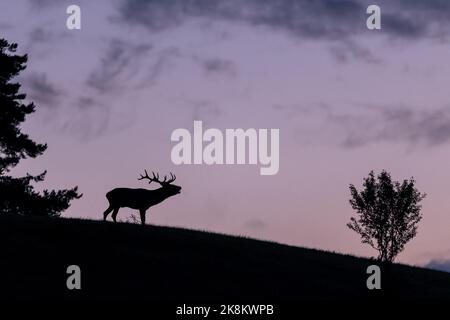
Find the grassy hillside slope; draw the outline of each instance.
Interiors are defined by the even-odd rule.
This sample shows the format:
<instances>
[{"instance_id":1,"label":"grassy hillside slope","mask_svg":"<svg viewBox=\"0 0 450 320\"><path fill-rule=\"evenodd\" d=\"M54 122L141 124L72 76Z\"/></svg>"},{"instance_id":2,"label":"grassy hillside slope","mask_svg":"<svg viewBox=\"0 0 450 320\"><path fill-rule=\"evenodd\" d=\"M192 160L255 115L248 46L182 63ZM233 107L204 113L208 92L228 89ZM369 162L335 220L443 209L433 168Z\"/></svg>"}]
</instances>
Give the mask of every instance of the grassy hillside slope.
<instances>
[{"instance_id":1,"label":"grassy hillside slope","mask_svg":"<svg viewBox=\"0 0 450 320\"><path fill-rule=\"evenodd\" d=\"M56 300L144 300L222 302L226 300L239 301L289 301L301 299L363 299L377 297L387 292L369 292L366 287L366 269L373 261L354 257L249 239L175 228L118 224L72 219L49 219L0 216L0 268L2 277L0 295L1 300L35 299ZM391 270L391 280L381 278L384 289L389 286L389 295L404 298L439 298L450 299L450 273L441 272L399 265L394 265ZM66 289L66 267L73 264L80 265L82 274L82 291L70 291Z\"/></svg>"}]
</instances>

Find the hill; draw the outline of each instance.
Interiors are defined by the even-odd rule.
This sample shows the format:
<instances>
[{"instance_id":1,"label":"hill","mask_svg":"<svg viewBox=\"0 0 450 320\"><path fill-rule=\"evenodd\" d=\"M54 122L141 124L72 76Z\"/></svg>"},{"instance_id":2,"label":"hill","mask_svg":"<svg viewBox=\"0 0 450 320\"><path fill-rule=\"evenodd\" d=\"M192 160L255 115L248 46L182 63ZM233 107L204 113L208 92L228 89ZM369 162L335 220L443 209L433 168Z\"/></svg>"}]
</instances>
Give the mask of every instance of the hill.
<instances>
[{"instance_id":1,"label":"hill","mask_svg":"<svg viewBox=\"0 0 450 320\"><path fill-rule=\"evenodd\" d=\"M243 238L177 228L124 224L74 219L55 219L0 216L1 271L2 275L0 297L2 301L20 300L73 301L176 301L186 303L192 301L211 302L244 301L291 302L295 301L339 299L378 299L386 296L407 299L450 299L450 273L441 272L402 265L391 266L389 280L382 278L383 290L375 292L366 289L366 268L374 261L344 255ZM74 264L81 267L82 289L69 291L66 287L66 267Z\"/></svg>"}]
</instances>

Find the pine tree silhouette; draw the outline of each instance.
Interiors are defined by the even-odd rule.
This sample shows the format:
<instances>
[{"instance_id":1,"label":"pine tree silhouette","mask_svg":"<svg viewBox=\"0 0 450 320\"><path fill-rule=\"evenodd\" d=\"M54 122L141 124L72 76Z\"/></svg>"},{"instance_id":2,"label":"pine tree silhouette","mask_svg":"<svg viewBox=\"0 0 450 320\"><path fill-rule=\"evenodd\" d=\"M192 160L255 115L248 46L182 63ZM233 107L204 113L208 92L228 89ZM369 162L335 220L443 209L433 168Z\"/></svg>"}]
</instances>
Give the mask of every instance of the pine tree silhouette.
<instances>
[{"instance_id":1,"label":"pine tree silhouette","mask_svg":"<svg viewBox=\"0 0 450 320\"><path fill-rule=\"evenodd\" d=\"M20 125L25 121L25 117L35 111L35 103L24 104L25 94L19 92L21 85L10 81L26 68L27 55L16 55L17 44L9 43L4 39L0 39L0 213L5 214L35 215L52 217L58 216L69 207L71 200L80 198L77 187L72 189L55 191L44 190L42 193L36 192L31 184L33 182L40 182L44 180L46 172L35 176L29 175L18 178L6 175L10 170L18 164L21 159L34 158L42 154L47 148L47 144L38 144L31 140L28 135L22 133Z\"/></svg>"}]
</instances>

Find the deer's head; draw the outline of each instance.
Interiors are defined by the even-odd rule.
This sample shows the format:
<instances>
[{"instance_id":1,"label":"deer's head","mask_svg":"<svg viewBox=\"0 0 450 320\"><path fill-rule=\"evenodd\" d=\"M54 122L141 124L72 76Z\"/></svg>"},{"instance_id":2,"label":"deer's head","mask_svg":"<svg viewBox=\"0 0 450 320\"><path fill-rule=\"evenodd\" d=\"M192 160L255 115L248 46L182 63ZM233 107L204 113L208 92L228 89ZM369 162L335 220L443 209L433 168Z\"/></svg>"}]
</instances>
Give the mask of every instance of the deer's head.
<instances>
[{"instance_id":1,"label":"deer's head","mask_svg":"<svg viewBox=\"0 0 450 320\"><path fill-rule=\"evenodd\" d=\"M154 174L156 173L152 172L153 177L149 177L149 176L146 170L144 170L145 174L146 175L141 174L139 179L137 180L149 180L149 184L151 184L151 182L155 182L161 185L162 189L163 189L170 195L175 195L180 193L182 188L179 186L171 184L176 180L176 176L171 173L170 172L170 177L168 180L166 175L165 177L164 175L164 179L162 182L159 178L159 174Z\"/></svg>"}]
</instances>

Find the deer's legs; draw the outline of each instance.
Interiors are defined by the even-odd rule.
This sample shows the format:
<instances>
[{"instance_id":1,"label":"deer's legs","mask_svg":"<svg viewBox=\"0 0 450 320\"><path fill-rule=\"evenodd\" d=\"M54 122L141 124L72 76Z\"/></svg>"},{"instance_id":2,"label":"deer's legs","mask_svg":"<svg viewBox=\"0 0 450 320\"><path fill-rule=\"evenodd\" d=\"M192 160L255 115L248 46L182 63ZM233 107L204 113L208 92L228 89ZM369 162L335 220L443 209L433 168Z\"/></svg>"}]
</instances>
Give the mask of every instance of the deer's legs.
<instances>
[{"instance_id":1,"label":"deer's legs","mask_svg":"<svg viewBox=\"0 0 450 320\"><path fill-rule=\"evenodd\" d=\"M118 222L116 220L116 217L119 211L119 208L115 208L112 214L112 218L114 222Z\"/></svg>"},{"instance_id":2,"label":"deer's legs","mask_svg":"<svg viewBox=\"0 0 450 320\"><path fill-rule=\"evenodd\" d=\"M140 210L140 214L141 222L142 225L145 225L146 211L147 210Z\"/></svg>"},{"instance_id":3,"label":"deer's legs","mask_svg":"<svg viewBox=\"0 0 450 320\"><path fill-rule=\"evenodd\" d=\"M103 214L103 218L104 216L103 220L106 220L108 215L115 209L110 205Z\"/></svg>"}]
</instances>

